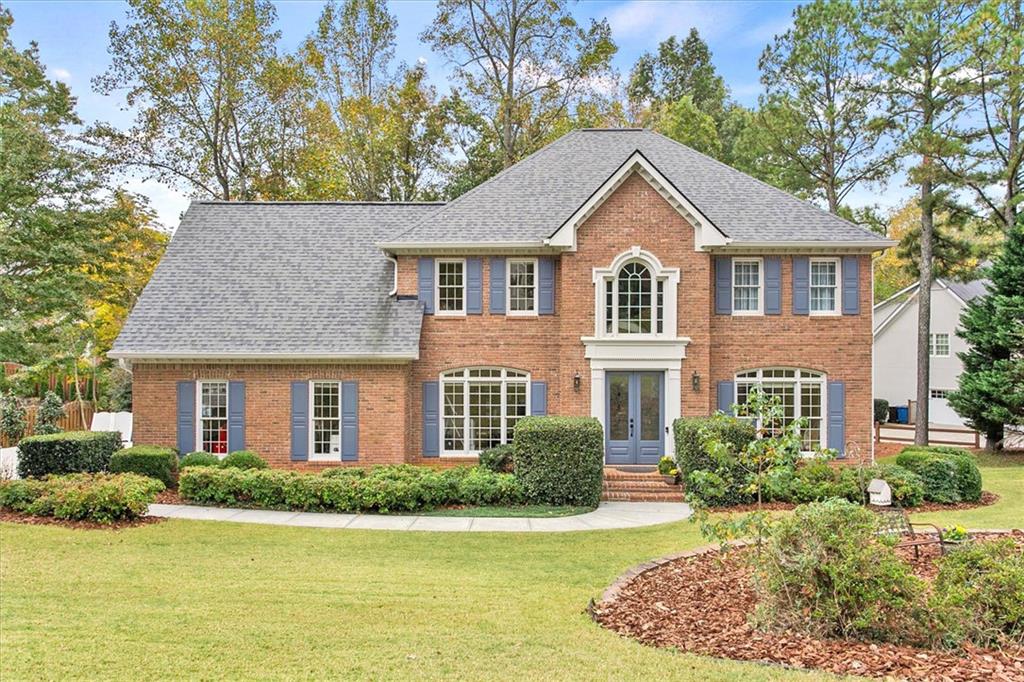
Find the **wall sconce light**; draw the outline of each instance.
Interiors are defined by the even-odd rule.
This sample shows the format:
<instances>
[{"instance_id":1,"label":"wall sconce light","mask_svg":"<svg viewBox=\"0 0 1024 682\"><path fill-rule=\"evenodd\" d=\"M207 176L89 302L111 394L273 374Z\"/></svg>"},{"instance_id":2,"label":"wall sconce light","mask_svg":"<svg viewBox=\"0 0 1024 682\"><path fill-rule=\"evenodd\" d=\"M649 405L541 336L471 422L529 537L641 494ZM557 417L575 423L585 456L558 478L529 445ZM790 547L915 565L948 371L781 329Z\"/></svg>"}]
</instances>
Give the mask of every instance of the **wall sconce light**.
<instances>
[{"instance_id":1,"label":"wall sconce light","mask_svg":"<svg viewBox=\"0 0 1024 682\"><path fill-rule=\"evenodd\" d=\"M581 375L577 371L573 378L573 386L574 392L579 392L581 388Z\"/></svg>"},{"instance_id":2,"label":"wall sconce light","mask_svg":"<svg viewBox=\"0 0 1024 682\"><path fill-rule=\"evenodd\" d=\"M694 371L691 377L691 384L693 392L700 392L700 376L697 371Z\"/></svg>"}]
</instances>

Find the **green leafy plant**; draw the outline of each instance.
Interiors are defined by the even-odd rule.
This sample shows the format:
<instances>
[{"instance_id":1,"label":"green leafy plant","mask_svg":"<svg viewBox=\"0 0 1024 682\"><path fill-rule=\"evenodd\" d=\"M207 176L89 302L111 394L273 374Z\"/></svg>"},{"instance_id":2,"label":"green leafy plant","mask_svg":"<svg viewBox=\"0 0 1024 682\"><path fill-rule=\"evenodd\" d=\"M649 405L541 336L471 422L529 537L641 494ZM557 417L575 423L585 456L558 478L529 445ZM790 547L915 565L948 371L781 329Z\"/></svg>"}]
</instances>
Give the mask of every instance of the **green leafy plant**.
<instances>
[{"instance_id":1,"label":"green leafy plant","mask_svg":"<svg viewBox=\"0 0 1024 682\"><path fill-rule=\"evenodd\" d=\"M962 501L975 502L980 500L982 491L982 480L980 471L974 458L968 451L958 448L935 446L912 446L904 449L897 457L896 463L918 474L925 484L925 499L941 503L953 503Z\"/></svg>"},{"instance_id":2,"label":"green leafy plant","mask_svg":"<svg viewBox=\"0 0 1024 682\"><path fill-rule=\"evenodd\" d=\"M514 448L512 444L506 444L490 448L481 452L479 456L479 464L484 467L494 472L507 473L511 473L514 469Z\"/></svg>"},{"instance_id":3,"label":"green leafy plant","mask_svg":"<svg viewBox=\"0 0 1024 682\"><path fill-rule=\"evenodd\" d=\"M876 398L873 401L874 422L883 424L888 421L890 403L887 400Z\"/></svg>"},{"instance_id":4,"label":"green leafy plant","mask_svg":"<svg viewBox=\"0 0 1024 682\"><path fill-rule=\"evenodd\" d=\"M666 455L661 457L658 463L658 470L660 475L665 476L674 476L678 474L678 470L675 459L670 456Z\"/></svg>"},{"instance_id":5,"label":"green leafy plant","mask_svg":"<svg viewBox=\"0 0 1024 682\"><path fill-rule=\"evenodd\" d=\"M226 468L249 469L264 469L268 468L267 462L254 452L247 450L239 450L226 455L220 462L220 466Z\"/></svg>"},{"instance_id":6,"label":"green leafy plant","mask_svg":"<svg viewBox=\"0 0 1024 682\"><path fill-rule=\"evenodd\" d=\"M173 448L157 446L138 445L116 452L111 456L110 471L114 473L135 473L159 480L168 488L176 487L179 460L177 451Z\"/></svg>"},{"instance_id":7,"label":"green leafy plant","mask_svg":"<svg viewBox=\"0 0 1024 682\"><path fill-rule=\"evenodd\" d=\"M64 416L64 404L62 399L53 391L47 391L40 403L37 410L36 416L36 420L33 430L35 434L51 434L61 432L61 429L57 426L57 422Z\"/></svg>"},{"instance_id":8,"label":"green leafy plant","mask_svg":"<svg viewBox=\"0 0 1024 682\"><path fill-rule=\"evenodd\" d=\"M19 455L18 472L21 477L39 477L51 474L61 474L83 472L98 472L108 470L113 453L121 448L121 435L117 432L103 432L76 431L53 434L31 436L20 440L18 447Z\"/></svg>"},{"instance_id":9,"label":"green leafy plant","mask_svg":"<svg viewBox=\"0 0 1024 682\"><path fill-rule=\"evenodd\" d=\"M724 488L716 488L716 498L720 504L734 504L748 501L740 490L746 485L740 472L723 470L722 462L713 460L705 445L711 435L715 434L718 440L726 443L735 451L740 451L756 437L755 427L751 422L720 414L711 417L681 418L672 423L677 465L683 480L692 486L691 475L694 471L715 472L714 480L721 482Z\"/></svg>"},{"instance_id":10,"label":"green leafy plant","mask_svg":"<svg viewBox=\"0 0 1024 682\"><path fill-rule=\"evenodd\" d=\"M597 419L570 417L526 417L517 422L514 434L514 453L516 473L530 502L536 504L598 506L602 489L604 454L604 432Z\"/></svg>"},{"instance_id":11,"label":"green leafy plant","mask_svg":"<svg viewBox=\"0 0 1024 682\"><path fill-rule=\"evenodd\" d=\"M26 411L24 406L10 389L5 393L0 395L0 435L12 443L17 443L26 430Z\"/></svg>"},{"instance_id":12,"label":"green leafy plant","mask_svg":"<svg viewBox=\"0 0 1024 682\"><path fill-rule=\"evenodd\" d=\"M52 516L60 519L89 521L106 524L141 517L147 512L148 506L165 487L160 481L135 474L78 473L63 475L51 475L41 479L26 479L0 482L0 508L37 516Z\"/></svg>"},{"instance_id":13,"label":"green leafy plant","mask_svg":"<svg viewBox=\"0 0 1024 682\"><path fill-rule=\"evenodd\" d=\"M956 526L945 527L941 529L939 534L942 541L947 542L954 542L959 543L968 540L969 536L967 530L961 525L954 525Z\"/></svg>"},{"instance_id":14,"label":"green leafy plant","mask_svg":"<svg viewBox=\"0 0 1024 682\"><path fill-rule=\"evenodd\" d=\"M200 451L194 451L183 456L179 464L179 469L184 469L188 467L199 466L220 466L220 458L212 454Z\"/></svg>"}]
</instances>

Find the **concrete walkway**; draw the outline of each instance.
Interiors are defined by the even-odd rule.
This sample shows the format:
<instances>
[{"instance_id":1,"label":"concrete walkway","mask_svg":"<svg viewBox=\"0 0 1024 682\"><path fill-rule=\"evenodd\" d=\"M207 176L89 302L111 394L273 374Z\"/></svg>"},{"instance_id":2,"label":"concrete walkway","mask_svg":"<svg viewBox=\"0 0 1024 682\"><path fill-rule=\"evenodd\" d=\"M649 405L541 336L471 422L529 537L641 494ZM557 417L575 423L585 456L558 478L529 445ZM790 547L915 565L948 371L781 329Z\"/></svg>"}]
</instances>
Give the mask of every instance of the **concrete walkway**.
<instances>
[{"instance_id":1,"label":"concrete walkway","mask_svg":"<svg viewBox=\"0 0 1024 682\"><path fill-rule=\"evenodd\" d=\"M455 531L558 532L632 528L684 520L693 513L686 503L652 503L602 502L595 511L579 515L553 518L485 517L445 517L435 516L314 513L160 504L150 504L148 515L167 518L224 521L305 527L366 529L412 531Z\"/></svg>"}]
</instances>

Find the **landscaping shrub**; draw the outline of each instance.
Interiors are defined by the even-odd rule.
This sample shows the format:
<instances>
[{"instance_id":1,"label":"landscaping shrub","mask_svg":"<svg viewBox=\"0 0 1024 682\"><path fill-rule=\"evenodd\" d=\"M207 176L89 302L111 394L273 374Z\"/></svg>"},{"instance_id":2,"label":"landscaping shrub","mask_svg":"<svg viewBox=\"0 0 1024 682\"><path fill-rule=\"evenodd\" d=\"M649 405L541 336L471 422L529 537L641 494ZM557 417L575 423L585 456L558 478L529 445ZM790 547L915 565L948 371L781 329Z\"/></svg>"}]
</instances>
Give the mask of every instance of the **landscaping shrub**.
<instances>
[{"instance_id":1,"label":"landscaping shrub","mask_svg":"<svg viewBox=\"0 0 1024 682\"><path fill-rule=\"evenodd\" d=\"M498 446L482 451L479 456L479 464L493 472L502 473L509 473L513 471L514 467L514 449L512 444L507 444Z\"/></svg>"},{"instance_id":2,"label":"landscaping shrub","mask_svg":"<svg viewBox=\"0 0 1024 682\"><path fill-rule=\"evenodd\" d=\"M923 501L924 486L919 476L896 464L885 464L866 467L833 466L823 459L809 459L799 462L795 468L783 468L770 472L767 477L765 489L767 498L772 501L802 503L838 498L861 504L868 502L867 487L872 479L878 478L886 481L890 486L894 503L904 507L917 506Z\"/></svg>"},{"instance_id":3,"label":"landscaping shrub","mask_svg":"<svg viewBox=\"0 0 1024 682\"><path fill-rule=\"evenodd\" d=\"M526 417L517 422L514 433L514 455L516 472L528 500L536 504L596 506L600 500L603 479L604 433L599 421L592 418L564 417Z\"/></svg>"},{"instance_id":4,"label":"landscaping shrub","mask_svg":"<svg viewBox=\"0 0 1024 682\"><path fill-rule=\"evenodd\" d=\"M377 466L370 470L338 468L319 474L280 470L191 467L181 472L178 490L184 499L197 503L315 511L356 512L372 511L384 513L417 511L443 505L521 504L525 499L517 478L510 474L495 473L481 467L462 467L442 470L408 465Z\"/></svg>"},{"instance_id":5,"label":"landscaping shrub","mask_svg":"<svg viewBox=\"0 0 1024 682\"><path fill-rule=\"evenodd\" d=\"M0 393L0 437L4 438L13 443L18 441L24 433L27 425L25 408L22 402L14 395L13 391L9 390L5 393Z\"/></svg>"},{"instance_id":6,"label":"landscaping shrub","mask_svg":"<svg viewBox=\"0 0 1024 682\"><path fill-rule=\"evenodd\" d=\"M711 417L681 418L674 421L673 428L675 443L675 455L681 477L686 484L688 499L710 506L724 506L751 502L749 473L737 458L734 466L725 466L722 462L714 461L704 444L712 438L728 445L733 452L740 453L755 437L755 427L748 421L720 414Z\"/></svg>"},{"instance_id":7,"label":"landscaping shrub","mask_svg":"<svg viewBox=\"0 0 1024 682\"><path fill-rule=\"evenodd\" d=\"M220 462L220 466L226 468L249 469L264 469L268 468L267 462L257 455L255 452L247 450L239 450L226 455Z\"/></svg>"},{"instance_id":8,"label":"landscaping shrub","mask_svg":"<svg viewBox=\"0 0 1024 682\"><path fill-rule=\"evenodd\" d=\"M121 435L117 432L102 432L77 431L33 436L22 439L18 445L19 457L18 472L21 477L40 477L50 474L60 474L84 472L98 472L108 470L112 454L121 448Z\"/></svg>"},{"instance_id":9,"label":"landscaping shrub","mask_svg":"<svg viewBox=\"0 0 1024 682\"><path fill-rule=\"evenodd\" d=\"M176 449L167 447L138 445L115 452L111 458L110 471L114 473L135 473L159 480L169 489L175 486L178 473L178 454Z\"/></svg>"},{"instance_id":10,"label":"landscaping shrub","mask_svg":"<svg viewBox=\"0 0 1024 682\"><path fill-rule=\"evenodd\" d=\"M917 473L925 483L925 499L942 503L953 503L961 501L975 502L981 499L981 473L972 455L968 452L959 448L914 446L905 449L896 457L897 464Z\"/></svg>"},{"instance_id":11,"label":"landscaping shrub","mask_svg":"<svg viewBox=\"0 0 1024 682\"><path fill-rule=\"evenodd\" d=\"M1007 641L1024 645L1024 556L1010 539L991 542L973 543L952 552L939 561L939 570L933 586L933 595L929 603L941 624L946 644L958 646L965 640L979 646L999 646Z\"/></svg>"},{"instance_id":12,"label":"landscaping shrub","mask_svg":"<svg viewBox=\"0 0 1024 682\"><path fill-rule=\"evenodd\" d=\"M37 410L36 417L36 421L33 427L34 434L39 435L58 433L62 430L57 426L57 422L64 414L64 404L62 399L53 391L47 391L40 403Z\"/></svg>"},{"instance_id":13,"label":"landscaping shrub","mask_svg":"<svg viewBox=\"0 0 1024 682\"><path fill-rule=\"evenodd\" d=\"M78 473L63 475L51 475L41 479L26 479L0 482L0 508L39 516L52 516L60 519L89 521L105 524L137 518L145 514L150 504L164 487L160 481L133 473L115 474Z\"/></svg>"},{"instance_id":14,"label":"landscaping shrub","mask_svg":"<svg viewBox=\"0 0 1024 682\"><path fill-rule=\"evenodd\" d=\"M968 450L950 446L919 446L915 445L904 449L897 458L906 455L904 459L913 458L920 454L927 454L934 458L946 459L954 463L956 470L956 486L961 500L967 502L975 502L981 499L982 487L982 479L980 470L973 455Z\"/></svg>"},{"instance_id":15,"label":"landscaping shrub","mask_svg":"<svg viewBox=\"0 0 1024 682\"><path fill-rule=\"evenodd\" d=\"M874 422L885 424L888 420L888 414L890 405L887 400L875 398L873 401L874 415Z\"/></svg>"},{"instance_id":16,"label":"landscaping shrub","mask_svg":"<svg viewBox=\"0 0 1024 682\"><path fill-rule=\"evenodd\" d=\"M755 557L755 584L760 598L754 619L762 627L797 630L818 637L849 637L880 641L911 642L921 641L928 635L920 607L923 583L912 575L908 564L899 559L891 547L891 540L876 534L878 519L872 512L846 500L833 499L797 507L793 514L779 520L771 529L768 542Z\"/></svg>"},{"instance_id":17,"label":"landscaping shrub","mask_svg":"<svg viewBox=\"0 0 1024 682\"><path fill-rule=\"evenodd\" d=\"M179 464L179 469L184 469L188 467L201 466L220 466L220 458L212 454L200 451L194 451L183 456Z\"/></svg>"},{"instance_id":18,"label":"landscaping shrub","mask_svg":"<svg viewBox=\"0 0 1024 682\"><path fill-rule=\"evenodd\" d=\"M924 501L925 488L922 480L916 473L896 464L887 463L876 465L867 469L862 479L865 487L860 499L866 502L868 498L866 486L872 479L876 478L886 481L890 487L893 503L903 507L911 507L919 505Z\"/></svg>"}]
</instances>

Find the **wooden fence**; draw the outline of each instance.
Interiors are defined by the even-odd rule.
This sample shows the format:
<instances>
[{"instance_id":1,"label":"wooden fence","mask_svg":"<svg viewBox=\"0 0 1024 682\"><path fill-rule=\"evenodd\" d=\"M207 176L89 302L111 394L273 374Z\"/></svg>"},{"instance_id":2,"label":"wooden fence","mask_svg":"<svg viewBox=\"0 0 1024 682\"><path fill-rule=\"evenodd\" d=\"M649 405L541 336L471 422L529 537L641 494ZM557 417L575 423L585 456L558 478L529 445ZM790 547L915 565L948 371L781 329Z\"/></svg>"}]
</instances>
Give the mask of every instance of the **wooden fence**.
<instances>
[{"instance_id":1,"label":"wooden fence","mask_svg":"<svg viewBox=\"0 0 1024 682\"><path fill-rule=\"evenodd\" d=\"M929 426L928 431L928 439L930 445L956 445L980 449L982 445L980 433L964 427L947 427ZM875 443L883 442L914 443L915 425L893 424L882 424L875 422ZM946 434L954 434L962 437L958 439Z\"/></svg>"},{"instance_id":2,"label":"wooden fence","mask_svg":"<svg viewBox=\"0 0 1024 682\"><path fill-rule=\"evenodd\" d=\"M64 431L70 431L89 430L95 409L93 402L84 401L84 423L78 402L72 402L64 404L64 414L57 422L57 426ZM37 411L37 406L31 405L26 408L26 427L25 436L33 435ZM13 447L17 442L8 442L7 437L0 437L0 447Z\"/></svg>"}]
</instances>

